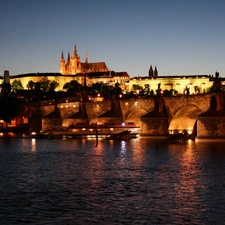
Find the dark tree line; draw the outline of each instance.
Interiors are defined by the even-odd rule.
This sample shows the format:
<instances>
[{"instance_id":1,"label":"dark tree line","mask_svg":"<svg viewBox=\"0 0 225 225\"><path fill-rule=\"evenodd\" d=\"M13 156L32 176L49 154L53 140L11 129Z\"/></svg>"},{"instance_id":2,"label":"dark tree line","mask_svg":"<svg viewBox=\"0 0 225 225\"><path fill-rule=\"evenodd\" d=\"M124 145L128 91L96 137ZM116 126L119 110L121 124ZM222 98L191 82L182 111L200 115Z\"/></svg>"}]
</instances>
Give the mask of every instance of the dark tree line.
<instances>
[{"instance_id":1,"label":"dark tree line","mask_svg":"<svg viewBox=\"0 0 225 225\"><path fill-rule=\"evenodd\" d=\"M83 92L87 92L85 93L94 97L98 96L99 95L105 98L105 99L109 99L113 97L111 96L115 96L115 97L119 96L122 92L121 88L119 87L119 83L116 83L115 86L112 86L105 83L101 82L94 83L90 86L85 87L80 84L79 82L74 80L74 81L69 82L64 85L63 89L67 91L69 94L74 95L78 95L76 94Z\"/></svg>"},{"instance_id":2,"label":"dark tree line","mask_svg":"<svg viewBox=\"0 0 225 225\"><path fill-rule=\"evenodd\" d=\"M2 88L0 96L0 119L4 121L6 124L6 125L11 123L17 115L19 110L19 103L17 98L11 88L11 85L7 83L5 85L3 82L2 87Z\"/></svg>"}]
</instances>

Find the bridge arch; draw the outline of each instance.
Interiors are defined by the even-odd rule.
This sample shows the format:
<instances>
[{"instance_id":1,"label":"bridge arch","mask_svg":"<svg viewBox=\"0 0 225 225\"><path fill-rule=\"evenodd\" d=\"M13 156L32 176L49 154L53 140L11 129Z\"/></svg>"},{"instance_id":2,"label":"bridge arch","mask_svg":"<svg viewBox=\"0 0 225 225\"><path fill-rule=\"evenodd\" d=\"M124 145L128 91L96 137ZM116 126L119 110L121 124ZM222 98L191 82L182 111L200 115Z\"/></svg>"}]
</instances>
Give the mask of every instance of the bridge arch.
<instances>
[{"instance_id":1,"label":"bridge arch","mask_svg":"<svg viewBox=\"0 0 225 225\"><path fill-rule=\"evenodd\" d=\"M169 125L169 132L170 134L182 132L187 132L190 134L194 134L195 132L195 123L196 125L197 118L202 112L202 111L197 105L193 104L187 104L179 107L171 119Z\"/></svg>"},{"instance_id":2,"label":"bridge arch","mask_svg":"<svg viewBox=\"0 0 225 225\"><path fill-rule=\"evenodd\" d=\"M65 119L73 115L75 112L71 110L69 110L64 114L63 119Z\"/></svg>"},{"instance_id":3,"label":"bridge arch","mask_svg":"<svg viewBox=\"0 0 225 225\"><path fill-rule=\"evenodd\" d=\"M134 109L126 116L125 121L127 123L131 122L134 123L136 124L134 125L140 126L141 121L140 119L143 115L147 114L147 111L144 109L140 108L136 108Z\"/></svg>"}]
</instances>

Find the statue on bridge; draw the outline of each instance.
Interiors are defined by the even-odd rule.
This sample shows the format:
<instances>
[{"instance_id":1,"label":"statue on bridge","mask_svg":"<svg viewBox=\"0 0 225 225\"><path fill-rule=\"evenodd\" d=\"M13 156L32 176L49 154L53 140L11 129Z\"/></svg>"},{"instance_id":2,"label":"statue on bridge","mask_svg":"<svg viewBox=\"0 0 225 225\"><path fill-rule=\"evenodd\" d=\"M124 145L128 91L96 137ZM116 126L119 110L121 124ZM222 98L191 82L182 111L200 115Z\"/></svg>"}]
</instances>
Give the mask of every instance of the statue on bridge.
<instances>
[{"instance_id":1,"label":"statue on bridge","mask_svg":"<svg viewBox=\"0 0 225 225\"><path fill-rule=\"evenodd\" d=\"M221 79L219 77L219 72L216 71L215 73L215 77L213 85L213 88L215 92L220 92L221 90Z\"/></svg>"},{"instance_id":2,"label":"statue on bridge","mask_svg":"<svg viewBox=\"0 0 225 225\"><path fill-rule=\"evenodd\" d=\"M158 90L160 90L161 84L160 82L158 85Z\"/></svg>"},{"instance_id":3,"label":"statue on bridge","mask_svg":"<svg viewBox=\"0 0 225 225\"><path fill-rule=\"evenodd\" d=\"M160 96L161 95L160 91L161 92L160 86L161 88L161 83L158 83L157 96Z\"/></svg>"}]
</instances>

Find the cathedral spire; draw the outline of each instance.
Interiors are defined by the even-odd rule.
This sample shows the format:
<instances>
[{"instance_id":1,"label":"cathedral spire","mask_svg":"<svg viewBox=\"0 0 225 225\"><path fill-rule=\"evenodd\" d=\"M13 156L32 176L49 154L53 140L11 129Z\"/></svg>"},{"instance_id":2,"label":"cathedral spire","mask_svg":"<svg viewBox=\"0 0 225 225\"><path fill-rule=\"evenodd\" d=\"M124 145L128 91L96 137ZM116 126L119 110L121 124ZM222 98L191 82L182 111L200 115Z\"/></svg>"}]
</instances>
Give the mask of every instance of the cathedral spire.
<instances>
[{"instance_id":1,"label":"cathedral spire","mask_svg":"<svg viewBox=\"0 0 225 225\"><path fill-rule=\"evenodd\" d=\"M74 53L73 55L76 59L78 56L76 47L76 43L74 46Z\"/></svg>"},{"instance_id":2,"label":"cathedral spire","mask_svg":"<svg viewBox=\"0 0 225 225\"><path fill-rule=\"evenodd\" d=\"M62 50L61 59L64 60L64 55Z\"/></svg>"},{"instance_id":3,"label":"cathedral spire","mask_svg":"<svg viewBox=\"0 0 225 225\"><path fill-rule=\"evenodd\" d=\"M68 52L67 64L71 63L70 62L70 53Z\"/></svg>"},{"instance_id":4,"label":"cathedral spire","mask_svg":"<svg viewBox=\"0 0 225 225\"><path fill-rule=\"evenodd\" d=\"M153 77L153 69L151 64L150 66L149 73L149 77Z\"/></svg>"},{"instance_id":5,"label":"cathedral spire","mask_svg":"<svg viewBox=\"0 0 225 225\"><path fill-rule=\"evenodd\" d=\"M158 71L156 66L155 65L154 73L154 77L158 77Z\"/></svg>"},{"instance_id":6,"label":"cathedral spire","mask_svg":"<svg viewBox=\"0 0 225 225\"><path fill-rule=\"evenodd\" d=\"M65 72L65 61L63 51L62 52L60 61L60 65L59 70L61 74L64 74Z\"/></svg>"}]
</instances>

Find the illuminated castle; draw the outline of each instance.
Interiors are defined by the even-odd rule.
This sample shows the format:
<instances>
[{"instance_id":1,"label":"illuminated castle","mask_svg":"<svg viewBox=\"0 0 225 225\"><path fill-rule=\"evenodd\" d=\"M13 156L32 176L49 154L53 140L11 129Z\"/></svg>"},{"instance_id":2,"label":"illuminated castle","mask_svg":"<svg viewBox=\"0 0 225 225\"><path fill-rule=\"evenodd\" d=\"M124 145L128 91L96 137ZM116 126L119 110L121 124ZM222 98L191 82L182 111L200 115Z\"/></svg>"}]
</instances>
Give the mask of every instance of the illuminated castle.
<instances>
[{"instance_id":1,"label":"illuminated castle","mask_svg":"<svg viewBox=\"0 0 225 225\"><path fill-rule=\"evenodd\" d=\"M89 63L88 60L88 56L86 52L85 62L81 62L80 59L80 58L77 53L76 45L74 45L74 49L73 54L71 57L69 52L68 55L67 62L65 62L63 51L61 56L60 63L59 72L64 75L73 75L81 73L100 72L108 72L108 69L105 63L106 62L99 62Z\"/></svg>"}]
</instances>

